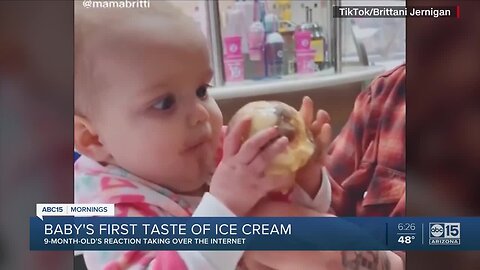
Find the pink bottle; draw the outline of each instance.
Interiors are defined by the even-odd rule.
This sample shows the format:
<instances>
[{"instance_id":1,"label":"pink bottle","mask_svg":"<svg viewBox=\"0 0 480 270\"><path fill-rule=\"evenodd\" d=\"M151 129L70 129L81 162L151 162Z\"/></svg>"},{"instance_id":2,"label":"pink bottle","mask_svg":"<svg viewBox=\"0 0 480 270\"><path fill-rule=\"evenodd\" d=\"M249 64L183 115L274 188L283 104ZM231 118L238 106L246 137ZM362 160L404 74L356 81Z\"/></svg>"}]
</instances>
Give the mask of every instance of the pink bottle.
<instances>
[{"instance_id":1,"label":"pink bottle","mask_svg":"<svg viewBox=\"0 0 480 270\"><path fill-rule=\"evenodd\" d=\"M296 57L297 73L302 74L312 73L315 72L315 66L316 66L314 61L315 57L315 51L314 49L311 49L307 50L300 50L296 51Z\"/></svg>"},{"instance_id":2,"label":"pink bottle","mask_svg":"<svg viewBox=\"0 0 480 270\"><path fill-rule=\"evenodd\" d=\"M224 43L225 52L225 56L228 57L233 57L242 56L241 40L241 36L228 36L224 38L225 45Z\"/></svg>"},{"instance_id":3,"label":"pink bottle","mask_svg":"<svg viewBox=\"0 0 480 270\"><path fill-rule=\"evenodd\" d=\"M226 15L226 26L224 38L224 55L223 59L224 63L225 81L240 81L244 80L244 62L242 48L242 38L243 30L245 23L245 17L243 11L236 6L232 8L227 10Z\"/></svg>"},{"instance_id":4,"label":"pink bottle","mask_svg":"<svg viewBox=\"0 0 480 270\"><path fill-rule=\"evenodd\" d=\"M237 58L225 58L224 60L225 76L226 81L232 82L235 81L240 81L244 80L244 63L243 56L241 56Z\"/></svg>"},{"instance_id":5,"label":"pink bottle","mask_svg":"<svg viewBox=\"0 0 480 270\"><path fill-rule=\"evenodd\" d=\"M301 31L296 31L294 35L296 52L296 61L297 73L302 74L312 73L315 72L315 61L314 63L315 55L315 50L310 48L311 44L311 40L312 36L310 31L300 30Z\"/></svg>"},{"instance_id":6,"label":"pink bottle","mask_svg":"<svg viewBox=\"0 0 480 270\"><path fill-rule=\"evenodd\" d=\"M311 37L311 32L309 31L296 31L294 35L295 43L295 47L297 51L304 50L308 50L310 49Z\"/></svg>"},{"instance_id":7,"label":"pink bottle","mask_svg":"<svg viewBox=\"0 0 480 270\"><path fill-rule=\"evenodd\" d=\"M224 58L224 65L225 77L226 81L240 81L244 80L244 62L241 47L241 36L229 36L224 38L224 47L225 51Z\"/></svg>"}]
</instances>

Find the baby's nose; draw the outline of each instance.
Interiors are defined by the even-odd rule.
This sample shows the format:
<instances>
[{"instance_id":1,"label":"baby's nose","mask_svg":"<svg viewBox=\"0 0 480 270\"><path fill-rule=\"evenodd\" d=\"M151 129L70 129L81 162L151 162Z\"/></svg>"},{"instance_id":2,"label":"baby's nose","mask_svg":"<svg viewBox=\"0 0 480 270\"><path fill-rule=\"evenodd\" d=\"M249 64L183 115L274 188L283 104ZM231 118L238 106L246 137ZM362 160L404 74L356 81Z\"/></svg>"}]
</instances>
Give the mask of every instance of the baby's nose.
<instances>
[{"instance_id":1,"label":"baby's nose","mask_svg":"<svg viewBox=\"0 0 480 270\"><path fill-rule=\"evenodd\" d=\"M194 126L200 123L202 123L208 120L210 114L207 108L202 104L198 102L194 104L194 106L190 113L189 117L189 121L192 126Z\"/></svg>"}]
</instances>

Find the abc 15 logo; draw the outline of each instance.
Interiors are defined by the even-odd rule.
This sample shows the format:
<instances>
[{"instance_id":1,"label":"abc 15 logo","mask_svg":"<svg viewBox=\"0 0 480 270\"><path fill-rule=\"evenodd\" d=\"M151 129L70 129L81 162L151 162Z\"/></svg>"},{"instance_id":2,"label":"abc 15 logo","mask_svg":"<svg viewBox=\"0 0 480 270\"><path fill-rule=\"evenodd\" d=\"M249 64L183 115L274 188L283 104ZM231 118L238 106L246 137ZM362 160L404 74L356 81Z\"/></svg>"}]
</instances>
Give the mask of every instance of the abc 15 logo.
<instances>
[{"instance_id":1,"label":"abc 15 logo","mask_svg":"<svg viewBox=\"0 0 480 270\"><path fill-rule=\"evenodd\" d=\"M460 223L446 223L436 222L434 223L429 223L429 234L430 238L460 238Z\"/></svg>"}]
</instances>

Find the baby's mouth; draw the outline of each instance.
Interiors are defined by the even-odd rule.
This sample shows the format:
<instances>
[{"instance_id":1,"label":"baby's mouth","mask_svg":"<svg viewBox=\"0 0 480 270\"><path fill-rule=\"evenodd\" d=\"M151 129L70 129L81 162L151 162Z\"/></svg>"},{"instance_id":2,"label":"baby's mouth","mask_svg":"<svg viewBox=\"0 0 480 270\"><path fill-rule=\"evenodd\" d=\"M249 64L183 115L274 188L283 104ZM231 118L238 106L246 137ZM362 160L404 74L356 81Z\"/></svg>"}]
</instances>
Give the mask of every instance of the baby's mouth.
<instances>
[{"instance_id":1,"label":"baby's mouth","mask_svg":"<svg viewBox=\"0 0 480 270\"><path fill-rule=\"evenodd\" d=\"M200 148L207 143L205 142L207 141L202 141L204 142L200 142L188 148L187 147L187 151L194 151Z\"/></svg>"},{"instance_id":2,"label":"baby's mouth","mask_svg":"<svg viewBox=\"0 0 480 270\"><path fill-rule=\"evenodd\" d=\"M184 153L189 153L197 151L203 148L208 145L210 141L210 137L206 136L204 136L199 139L194 141L191 143L187 144L186 149L185 147Z\"/></svg>"}]
</instances>

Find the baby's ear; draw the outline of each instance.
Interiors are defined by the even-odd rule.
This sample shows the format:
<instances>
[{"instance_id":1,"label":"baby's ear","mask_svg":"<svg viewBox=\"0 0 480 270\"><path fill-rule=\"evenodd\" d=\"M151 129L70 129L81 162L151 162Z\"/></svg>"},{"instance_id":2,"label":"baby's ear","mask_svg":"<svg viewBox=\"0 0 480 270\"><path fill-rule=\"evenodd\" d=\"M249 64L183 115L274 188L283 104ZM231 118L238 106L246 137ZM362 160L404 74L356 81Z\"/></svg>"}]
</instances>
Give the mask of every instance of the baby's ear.
<instances>
[{"instance_id":1,"label":"baby's ear","mask_svg":"<svg viewBox=\"0 0 480 270\"><path fill-rule=\"evenodd\" d=\"M75 149L80 153L99 162L109 162L111 158L111 155L100 141L97 133L94 129L89 120L84 117L78 115L74 115L74 141Z\"/></svg>"}]
</instances>

